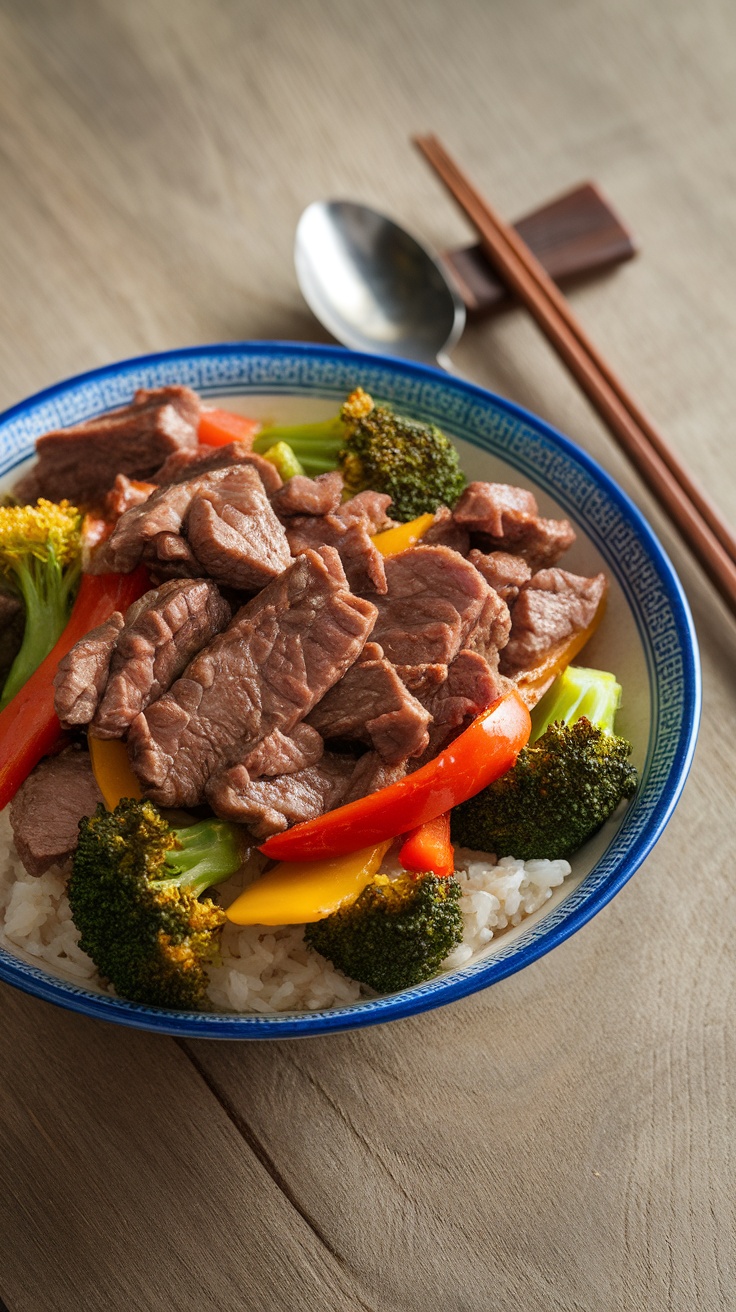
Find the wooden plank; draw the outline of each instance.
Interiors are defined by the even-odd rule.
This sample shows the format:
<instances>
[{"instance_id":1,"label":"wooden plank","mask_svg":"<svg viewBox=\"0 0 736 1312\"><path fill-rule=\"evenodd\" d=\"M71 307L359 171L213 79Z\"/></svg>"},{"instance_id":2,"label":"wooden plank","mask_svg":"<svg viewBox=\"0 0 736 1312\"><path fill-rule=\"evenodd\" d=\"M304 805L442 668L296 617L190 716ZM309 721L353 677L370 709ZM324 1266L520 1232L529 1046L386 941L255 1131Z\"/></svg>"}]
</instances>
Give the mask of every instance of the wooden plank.
<instances>
[{"instance_id":1,"label":"wooden plank","mask_svg":"<svg viewBox=\"0 0 736 1312\"><path fill-rule=\"evenodd\" d=\"M212 1312L287 1312L296 1307L330 1308L340 1312L369 1307L335 1256L295 1207L235 1126L174 1041L97 1023L38 1002L3 986L0 990L0 1180L0 1292L11 1312L128 1310Z\"/></svg>"}]
</instances>

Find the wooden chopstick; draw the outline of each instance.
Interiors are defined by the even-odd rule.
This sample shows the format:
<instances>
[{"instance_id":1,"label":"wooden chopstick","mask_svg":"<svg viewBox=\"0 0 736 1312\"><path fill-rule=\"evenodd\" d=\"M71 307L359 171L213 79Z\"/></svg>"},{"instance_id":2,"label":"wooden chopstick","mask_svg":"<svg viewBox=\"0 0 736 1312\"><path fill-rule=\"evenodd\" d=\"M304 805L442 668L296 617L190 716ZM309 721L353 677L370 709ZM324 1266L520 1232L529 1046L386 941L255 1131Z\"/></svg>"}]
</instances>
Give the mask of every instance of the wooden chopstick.
<instances>
[{"instance_id":1,"label":"wooden chopstick","mask_svg":"<svg viewBox=\"0 0 736 1312\"><path fill-rule=\"evenodd\" d=\"M520 236L502 220L433 135L414 137L417 146L475 227L487 256L532 315L684 538L732 612L736 615L736 538L712 502L698 486L670 446L590 340L560 291Z\"/></svg>"}]
</instances>

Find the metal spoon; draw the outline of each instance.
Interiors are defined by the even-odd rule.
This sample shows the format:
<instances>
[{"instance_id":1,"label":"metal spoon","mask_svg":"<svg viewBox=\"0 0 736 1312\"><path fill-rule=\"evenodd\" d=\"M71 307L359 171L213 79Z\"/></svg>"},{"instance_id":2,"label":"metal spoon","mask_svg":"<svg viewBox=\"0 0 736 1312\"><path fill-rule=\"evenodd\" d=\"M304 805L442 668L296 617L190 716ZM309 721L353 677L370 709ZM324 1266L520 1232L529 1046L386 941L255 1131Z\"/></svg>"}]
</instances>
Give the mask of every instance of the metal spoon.
<instances>
[{"instance_id":1,"label":"metal spoon","mask_svg":"<svg viewBox=\"0 0 736 1312\"><path fill-rule=\"evenodd\" d=\"M314 202L303 212L296 230L295 265L301 291L312 312L336 339L346 346L366 352L395 355L453 370L445 353L457 342L465 326L465 305L437 259L421 243L393 221L369 207L345 201Z\"/></svg>"}]
</instances>

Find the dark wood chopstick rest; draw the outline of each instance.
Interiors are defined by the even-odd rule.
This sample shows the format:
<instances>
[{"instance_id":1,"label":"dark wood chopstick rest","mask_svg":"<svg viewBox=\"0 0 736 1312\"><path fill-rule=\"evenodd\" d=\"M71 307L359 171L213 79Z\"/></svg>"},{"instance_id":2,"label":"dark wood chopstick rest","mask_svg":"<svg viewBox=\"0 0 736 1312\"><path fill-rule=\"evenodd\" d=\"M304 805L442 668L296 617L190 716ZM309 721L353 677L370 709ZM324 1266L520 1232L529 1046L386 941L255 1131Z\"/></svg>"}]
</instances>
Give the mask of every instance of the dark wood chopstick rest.
<instances>
[{"instance_id":1,"label":"dark wood chopstick rest","mask_svg":"<svg viewBox=\"0 0 736 1312\"><path fill-rule=\"evenodd\" d=\"M552 278L559 282L594 273L634 257L638 248L633 237L598 186L587 181L519 220L514 226ZM510 294L494 271L480 244L441 253L471 316L480 318L510 299Z\"/></svg>"}]
</instances>

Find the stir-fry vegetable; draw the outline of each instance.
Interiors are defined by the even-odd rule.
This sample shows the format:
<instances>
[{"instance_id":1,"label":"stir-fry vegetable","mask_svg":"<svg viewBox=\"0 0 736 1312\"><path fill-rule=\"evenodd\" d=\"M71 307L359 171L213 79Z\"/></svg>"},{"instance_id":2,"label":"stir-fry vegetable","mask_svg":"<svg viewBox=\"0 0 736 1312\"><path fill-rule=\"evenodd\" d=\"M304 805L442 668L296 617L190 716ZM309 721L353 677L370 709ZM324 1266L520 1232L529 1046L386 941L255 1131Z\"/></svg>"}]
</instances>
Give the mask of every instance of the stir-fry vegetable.
<instances>
[{"instance_id":1,"label":"stir-fry vegetable","mask_svg":"<svg viewBox=\"0 0 736 1312\"><path fill-rule=\"evenodd\" d=\"M329 959L347 975L380 992L393 992L416 985L436 974L445 958L461 940L463 923L459 904L460 888L455 879L441 879L427 872L414 877L407 875L394 880L379 876L369 884L355 901L322 920L307 926L304 937L308 945Z\"/></svg>"},{"instance_id":2,"label":"stir-fry vegetable","mask_svg":"<svg viewBox=\"0 0 736 1312\"><path fill-rule=\"evenodd\" d=\"M143 796L141 785L131 768L125 743L119 739L99 739L89 736L87 740L95 779L103 796L106 808L112 812L122 799L139 799Z\"/></svg>"},{"instance_id":3,"label":"stir-fry vegetable","mask_svg":"<svg viewBox=\"0 0 736 1312\"><path fill-rule=\"evenodd\" d=\"M81 513L66 501L55 503L41 498L37 504L0 507L0 575L22 597L25 613L25 625L22 643L8 674L0 699L0 709L8 704L47 655L61 635L67 622L74 592L79 579L81 564Z\"/></svg>"},{"instance_id":4,"label":"stir-fry vegetable","mask_svg":"<svg viewBox=\"0 0 736 1312\"><path fill-rule=\"evenodd\" d=\"M376 873L389 846L388 840L369 848L330 860L307 862L282 862L254 881L227 909L227 920L240 925L253 924L276 925L313 922L331 914L347 901L353 901Z\"/></svg>"},{"instance_id":5,"label":"stir-fry vegetable","mask_svg":"<svg viewBox=\"0 0 736 1312\"><path fill-rule=\"evenodd\" d=\"M537 708L533 739L519 754L514 768L453 811L452 821L453 839L465 846L524 859L556 859L569 857L605 822L622 799L632 797L637 785L637 772L628 760L632 745L614 734L614 717L622 692L613 675L605 672L569 666Z\"/></svg>"},{"instance_id":6,"label":"stir-fry vegetable","mask_svg":"<svg viewBox=\"0 0 736 1312\"><path fill-rule=\"evenodd\" d=\"M411 872L431 871L439 877L448 877L454 873L454 853L450 838L450 813L444 813L412 830L406 837L399 852L399 860L404 869Z\"/></svg>"},{"instance_id":7,"label":"stir-fry vegetable","mask_svg":"<svg viewBox=\"0 0 736 1312\"><path fill-rule=\"evenodd\" d=\"M240 827L213 818L183 829L172 829L151 802L124 800L110 813L99 807L96 815L81 822L79 843L74 857L68 892L73 919L81 934L80 945L125 998L152 1005L201 1009L206 1004L207 966L216 954L225 917L223 910L203 894L239 870L249 853Z\"/></svg>"},{"instance_id":8,"label":"stir-fry vegetable","mask_svg":"<svg viewBox=\"0 0 736 1312\"><path fill-rule=\"evenodd\" d=\"M146 571L140 568L128 575L111 574L96 576L83 574L69 620L56 644L9 704L0 713L0 810L8 803L35 765L55 747L61 732L58 718L55 713L53 679L60 661L77 641L117 610L124 611L151 586Z\"/></svg>"},{"instance_id":9,"label":"stir-fry vegetable","mask_svg":"<svg viewBox=\"0 0 736 1312\"><path fill-rule=\"evenodd\" d=\"M426 513L411 521L373 535L372 540L376 546L384 556L393 556L416 545L427 531L434 521L434 514Z\"/></svg>"},{"instance_id":10,"label":"stir-fry vegetable","mask_svg":"<svg viewBox=\"0 0 736 1312\"><path fill-rule=\"evenodd\" d=\"M288 860L308 860L345 854L394 837L435 818L478 792L509 769L529 736L531 725L528 709L515 691L511 691L492 705L432 761L406 777L378 791L269 838L260 849L271 858Z\"/></svg>"},{"instance_id":11,"label":"stir-fry vegetable","mask_svg":"<svg viewBox=\"0 0 736 1312\"><path fill-rule=\"evenodd\" d=\"M250 447L261 426L260 421L217 408L203 408L200 414L198 429L198 436L200 443L213 446L228 445L236 440Z\"/></svg>"}]
</instances>

